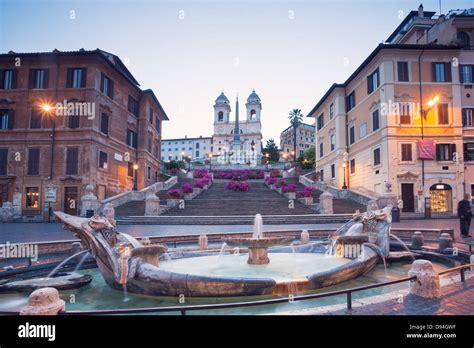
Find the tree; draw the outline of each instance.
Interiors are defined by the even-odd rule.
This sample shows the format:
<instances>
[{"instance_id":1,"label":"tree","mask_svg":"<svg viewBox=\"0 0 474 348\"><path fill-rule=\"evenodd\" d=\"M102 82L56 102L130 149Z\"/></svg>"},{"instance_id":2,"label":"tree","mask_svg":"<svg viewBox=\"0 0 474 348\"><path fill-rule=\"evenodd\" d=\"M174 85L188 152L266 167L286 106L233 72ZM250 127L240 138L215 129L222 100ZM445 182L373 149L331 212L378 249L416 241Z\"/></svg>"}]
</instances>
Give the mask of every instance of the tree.
<instances>
[{"instance_id":1,"label":"tree","mask_svg":"<svg viewBox=\"0 0 474 348\"><path fill-rule=\"evenodd\" d=\"M266 146L263 150L263 153L266 154L268 153L269 155L268 159L271 161L277 162L279 159L279 151L278 147L275 142L273 138L271 138L266 142Z\"/></svg>"},{"instance_id":2,"label":"tree","mask_svg":"<svg viewBox=\"0 0 474 348\"><path fill-rule=\"evenodd\" d=\"M301 112L301 109L294 109L289 112L289 116L288 117L290 121L290 125L292 126L293 130L294 139L293 140L293 152L294 150L293 158L294 162L296 162L297 150L297 130L303 119L303 116Z\"/></svg>"},{"instance_id":3,"label":"tree","mask_svg":"<svg viewBox=\"0 0 474 348\"><path fill-rule=\"evenodd\" d=\"M315 161L316 157L316 151L315 146L311 146L311 147L307 149L302 153L301 154L298 159L298 162L301 167L305 169L309 169L314 168Z\"/></svg>"}]
</instances>

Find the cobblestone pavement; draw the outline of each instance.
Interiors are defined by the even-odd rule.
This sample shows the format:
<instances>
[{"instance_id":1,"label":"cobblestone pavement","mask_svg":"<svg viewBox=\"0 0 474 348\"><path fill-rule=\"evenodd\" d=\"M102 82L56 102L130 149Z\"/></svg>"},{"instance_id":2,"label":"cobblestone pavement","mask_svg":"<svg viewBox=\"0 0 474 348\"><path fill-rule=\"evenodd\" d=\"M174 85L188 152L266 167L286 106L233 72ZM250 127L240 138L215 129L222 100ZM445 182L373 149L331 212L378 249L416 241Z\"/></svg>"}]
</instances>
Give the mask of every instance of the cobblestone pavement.
<instances>
[{"instance_id":1,"label":"cobblestone pavement","mask_svg":"<svg viewBox=\"0 0 474 348\"><path fill-rule=\"evenodd\" d=\"M57 223L13 223L11 224L0 224L0 243L11 242L11 243L28 242L56 241L73 239L73 235L69 231L63 230L61 225ZM149 236L191 234L230 232L239 232L252 231L253 227L250 225L204 225L200 226L184 225L119 225L119 230L136 237ZM398 223L393 223L393 227L410 228L452 228L455 232L456 240L460 240L474 243L474 238L461 239L460 234L459 221L456 219L436 219L426 220L422 219L420 220L403 220ZM338 228L341 223L325 223L323 224L276 225L265 225L263 230L309 229ZM474 231L470 233L474 236Z\"/></svg>"}]
</instances>

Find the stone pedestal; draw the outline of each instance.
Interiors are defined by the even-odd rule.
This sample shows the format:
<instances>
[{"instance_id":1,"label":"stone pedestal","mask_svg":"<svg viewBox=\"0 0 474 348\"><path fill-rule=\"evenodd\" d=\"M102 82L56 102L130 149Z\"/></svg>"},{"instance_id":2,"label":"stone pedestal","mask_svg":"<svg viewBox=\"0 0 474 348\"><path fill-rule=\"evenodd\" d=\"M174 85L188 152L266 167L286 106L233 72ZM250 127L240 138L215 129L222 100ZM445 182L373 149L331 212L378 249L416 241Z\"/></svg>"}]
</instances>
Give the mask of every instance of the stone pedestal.
<instances>
[{"instance_id":1,"label":"stone pedestal","mask_svg":"<svg viewBox=\"0 0 474 348\"><path fill-rule=\"evenodd\" d=\"M13 204L10 202L4 202L1 208L0 209L0 222L6 223L11 222L13 221L14 215L14 211Z\"/></svg>"},{"instance_id":2,"label":"stone pedestal","mask_svg":"<svg viewBox=\"0 0 474 348\"><path fill-rule=\"evenodd\" d=\"M439 249L442 250L453 247L453 240L450 234L448 233L442 233L439 238Z\"/></svg>"},{"instance_id":3,"label":"stone pedestal","mask_svg":"<svg viewBox=\"0 0 474 348\"><path fill-rule=\"evenodd\" d=\"M208 237L204 234L203 234L199 236L199 240L198 241L199 245L199 249L203 250L207 250L208 246Z\"/></svg>"},{"instance_id":4,"label":"stone pedestal","mask_svg":"<svg viewBox=\"0 0 474 348\"><path fill-rule=\"evenodd\" d=\"M301 239L301 244L308 244L310 241L310 236L308 230L303 230L301 234L300 241Z\"/></svg>"},{"instance_id":5,"label":"stone pedestal","mask_svg":"<svg viewBox=\"0 0 474 348\"><path fill-rule=\"evenodd\" d=\"M94 213L97 213L99 209L99 203L97 198L94 194L93 192L94 190L94 186L89 184L90 185L87 185L85 189L86 193L85 195L81 197L81 216L86 216L87 211L90 210L94 211Z\"/></svg>"},{"instance_id":6,"label":"stone pedestal","mask_svg":"<svg viewBox=\"0 0 474 348\"><path fill-rule=\"evenodd\" d=\"M29 295L28 305L22 308L19 315L57 315L61 311L65 309L65 301L61 300L58 292L55 288L51 288L47 287L36 290Z\"/></svg>"},{"instance_id":7,"label":"stone pedestal","mask_svg":"<svg viewBox=\"0 0 474 348\"><path fill-rule=\"evenodd\" d=\"M421 249L424 243L424 239L421 231L415 231L413 235L412 236L412 243L411 247L414 249L419 250Z\"/></svg>"},{"instance_id":8,"label":"stone pedestal","mask_svg":"<svg viewBox=\"0 0 474 348\"><path fill-rule=\"evenodd\" d=\"M158 216L160 213L160 199L153 193L152 193L148 195L147 196L145 200L145 216Z\"/></svg>"},{"instance_id":9,"label":"stone pedestal","mask_svg":"<svg viewBox=\"0 0 474 348\"><path fill-rule=\"evenodd\" d=\"M321 214L332 214L334 213L333 208L333 195L326 190L320 196L320 200L319 205Z\"/></svg>"},{"instance_id":10,"label":"stone pedestal","mask_svg":"<svg viewBox=\"0 0 474 348\"><path fill-rule=\"evenodd\" d=\"M441 296L439 276L435 270L432 263L426 260L417 260L413 262L412 267L408 273L409 277L414 276L418 278L410 283L410 294L411 294L426 298L437 298Z\"/></svg>"}]
</instances>

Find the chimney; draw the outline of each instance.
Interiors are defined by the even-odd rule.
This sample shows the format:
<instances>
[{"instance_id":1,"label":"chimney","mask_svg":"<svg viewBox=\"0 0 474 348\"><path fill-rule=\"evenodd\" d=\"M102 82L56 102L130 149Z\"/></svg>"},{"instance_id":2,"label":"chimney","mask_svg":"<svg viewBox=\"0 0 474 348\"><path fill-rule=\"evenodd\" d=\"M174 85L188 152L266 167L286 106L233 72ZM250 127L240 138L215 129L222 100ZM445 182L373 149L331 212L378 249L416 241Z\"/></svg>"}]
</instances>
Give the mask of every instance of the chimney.
<instances>
[{"instance_id":1,"label":"chimney","mask_svg":"<svg viewBox=\"0 0 474 348\"><path fill-rule=\"evenodd\" d=\"M423 6L421 3L418 9L418 17L424 17L424 11Z\"/></svg>"}]
</instances>

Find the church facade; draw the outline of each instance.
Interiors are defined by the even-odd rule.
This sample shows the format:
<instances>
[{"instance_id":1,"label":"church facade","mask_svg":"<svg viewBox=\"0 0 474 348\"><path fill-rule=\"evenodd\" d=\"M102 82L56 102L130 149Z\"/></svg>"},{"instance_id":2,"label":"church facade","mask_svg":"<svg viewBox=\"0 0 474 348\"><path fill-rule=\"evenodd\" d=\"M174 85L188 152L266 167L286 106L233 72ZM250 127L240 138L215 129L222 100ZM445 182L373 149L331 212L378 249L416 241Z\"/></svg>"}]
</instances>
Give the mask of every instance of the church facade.
<instances>
[{"instance_id":1,"label":"church facade","mask_svg":"<svg viewBox=\"0 0 474 348\"><path fill-rule=\"evenodd\" d=\"M261 117L262 104L260 98L253 90L247 99L245 106L245 115L240 116L239 103L238 96L236 99L234 115L231 115L232 112L230 102L223 92L218 97L215 101L214 108L214 121L213 146L216 162L223 164L255 164L260 163L262 146Z\"/></svg>"}]
</instances>

